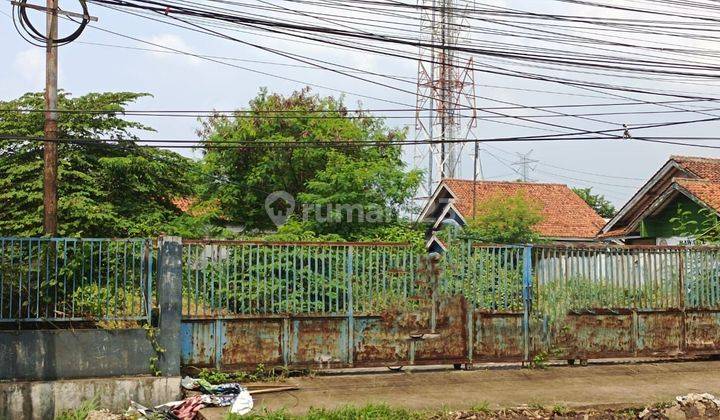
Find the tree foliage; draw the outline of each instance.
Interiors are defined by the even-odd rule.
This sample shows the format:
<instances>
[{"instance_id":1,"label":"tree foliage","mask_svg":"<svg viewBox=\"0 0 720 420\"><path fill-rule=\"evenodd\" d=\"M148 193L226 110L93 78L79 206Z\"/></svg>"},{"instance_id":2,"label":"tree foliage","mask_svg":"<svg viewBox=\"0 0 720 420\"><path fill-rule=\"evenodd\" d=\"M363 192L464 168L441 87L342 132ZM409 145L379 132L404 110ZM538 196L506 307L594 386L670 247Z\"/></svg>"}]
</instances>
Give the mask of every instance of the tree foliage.
<instances>
[{"instance_id":1,"label":"tree foliage","mask_svg":"<svg viewBox=\"0 0 720 420\"><path fill-rule=\"evenodd\" d=\"M464 233L475 240L490 243L531 243L539 241L539 236L534 227L543 220L540 205L529 200L521 191L513 195L505 196L499 194L479 203L476 217L468 221Z\"/></svg>"},{"instance_id":2,"label":"tree foliage","mask_svg":"<svg viewBox=\"0 0 720 420\"><path fill-rule=\"evenodd\" d=\"M305 89L286 96L271 94L264 90L250 102L248 109L233 117L216 116L205 121L200 133L205 141L205 168L213 179L205 189L204 199L217 200L223 216L232 223L242 225L249 232L269 231L275 227L265 210L265 201L268 195L276 191L286 191L297 200L293 213L302 224L293 224L293 229L324 235L335 234L352 240L374 225L392 225L413 196L421 180L421 172L405 170L400 148L388 143L404 139L405 132L388 128L382 120L370 117L363 112L350 113L339 98L315 96ZM348 223L347 213L337 209L338 205L355 206L355 211L373 217L381 210L384 216L381 221L371 220L372 226L354 216ZM288 147L263 147L262 142L285 143ZM324 143L323 147L303 147L302 143ZM237 142L237 147L212 147Z\"/></svg>"},{"instance_id":3,"label":"tree foliage","mask_svg":"<svg viewBox=\"0 0 720 420\"><path fill-rule=\"evenodd\" d=\"M673 228L673 232L678 236L690 238L697 244L715 244L720 243L720 219L714 211L704 207L696 211L689 210L681 204L677 205L676 215L669 220Z\"/></svg>"},{"instance_id":4,"label":"tree foliage","mask_svg":"<svg viewBox=\"0 0 720 420\"><path fill-rule=\"evenodd\" d=\"M243 226L246 235L260 236L273 231L269 238L304 240L408 240L421 243L423 233L400 219L421 181L421 172L405 170L400 148L390 143L404 139L405 131L388 128L383 121L361 112L350 113L339 98L315 96L306 89L286 97L261 91L250 103L248 112L240 110L236 116L216 116L204 121L199 132L204 141L202 162L195 162L170 151L143 147L138 144L138 133L153 131L150 127L126 118L122 113L128 105L147 95L138 92L92 93L77 98L61 91L59 98L60 117L59 134L62 139L83 139L59 144L59 236L107 237L152 236L163 233L192 237L232 236L225 225ZM40 140L0 139L0 236L37 236L42 234L43 145ZM0 103L0 133L6 136L43 137L43 97L41 93L29 93L17 99ZM265 199L273 191L286 191L299 200L294 220L277 230L265 211ZM326 143L323 147L294 147L295 142ZM286 143L288 147L264 147L262 142ZM186 199L182 212L176 204L178 198ZM336 206L350 206L350 221L347 213Z\"/></svg>"},{"instance_id":5,"label":"tree foliage","mask_svg":"<svg viewBox=\"0 0 720 420\"><path fill-rule=\"evenodd\" d=\"M62 91L59 96L59 109L67 112L60 112L58 126L60 139L85 139L82 143L61 142L58 146L59 165L58 172L58 212L60 236L107 237L155 235L162 232L166 225L181 214L171 199L189 194L193 191L187 175L193 163L174 152L138 147L136 132L153 130L145 125L125 119L122 114L124 107L147 94L125 92L111 93L92 93L75 98ZM43 144L35 140L21 141L0 138L0 235L37 236L42 234ZM0 131L4 136L43 137L44 122L42 93L28 93L17 99L0 103ZM86 141L97 138L114 140L110 143Z\"/></svg>"},{"instance_id":6,"label":"tree foliage","mask_svg":"<svg viewBox=\"0 0 720 420\"><path fill-rule=\"evenodd\" d=\"M592 194L592 188L573 188L573 191L580 197L603 218L611 218L615 216L616 212L614 205L610 202L601 194Z\"/></svg>"}]
</instances>

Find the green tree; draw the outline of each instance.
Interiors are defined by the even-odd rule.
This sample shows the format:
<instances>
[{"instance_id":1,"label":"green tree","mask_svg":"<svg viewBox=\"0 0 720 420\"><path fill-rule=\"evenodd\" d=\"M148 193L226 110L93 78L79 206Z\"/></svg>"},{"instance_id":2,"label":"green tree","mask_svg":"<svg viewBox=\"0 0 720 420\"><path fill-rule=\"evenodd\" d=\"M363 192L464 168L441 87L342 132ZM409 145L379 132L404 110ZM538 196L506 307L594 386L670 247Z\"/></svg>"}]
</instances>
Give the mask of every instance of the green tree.
<instances>
[{"instance_id":1,"label":"green tree","mask_svg":"<svg viewBox=\"0 0 720 420\"><path fill-rule=\"evenodd\" d=\"M499 194L479 203L476 217L470 220L464 230L464 234L475 240L490 243L531 243L539 241L539 236L534 227L543 220L540 206L536 203L531 202L521 191L513 195L505 196Z\"/></svg>"},{"instance_id":2,"label":"green tree","mask_svg":"<svg viewBox=\"0 0 720 420\"><path fill-rule=\"evenodd\" d=\"M688 209L680 203L677 206L676 215L669 220L673 228L673 232L678 236L692 238L696 244L715 244L720 243L720 220L716 212L704 207L694 211Z\"/></svg>"},{"instance_id":3,"label":"green tree","mask_svg":"<svg viewBox=\"0 0 720 420\"><path fill-rule=\"evenodd\" d=\"M592 188L573 188L573 191L580 197L603 218L611 218L615 216L616 210L614 206L601 194L592 194Z\"/></svg>"},{"instance_id":4,"label":"green tree","mask_svg":"<svg viewBox=\"0 0 720 420\"><path fill-rule=\"evenodd\" d=\"M412 199L421 181L421 174L416 171L405 172L399 148L368 148L364 156L349 156L338 151L329 151L326 167L316 173L315 177L307 182L306 191L298 194L299 202L316 210L308 213L314 231L325 233L333 232L353 240L357 240L382 226L389 226L399 219L401 213Z\"/></svg>"},{"instance_id":5,"label":"green tree","mask_svg":"<svg viewBox=\"0 0 720 420\"><path fill-rule=\"evenodd\" d=\"M372 117L363 112L349 113L341 99L314 95L305 89L286 96L271 94L264 90L250 102L249 108L232 117L216 116L204 121L200 133L205 141L205 167L212 179L205 189L204 200L218 200L222 214L229 222L241 225L249 232L267 231L276 228L265 210L265 199L274 191L284 191L292 195L298 202L294 209L297 220L303 220L303 209L312 209L305 212L311 221L292 227L304 232L313 232L320 235L337 234L350 239L357 237L370 226L355 219L348 223L344 212L328 205L355 206L353 212L367 214L382 210L385 217L377 225L392 225L414 194L421 181L421 172L405 171L400 148L388 143L404 139L406 132L388 128L383 121ZM306 147L301 143L319 143L324 147ZM226 147L234 142L238 147ZM326 221L316 223L318 217Z\"/></svg>"},{"instance_id":6,"label":"green tree","mask_svg":"<svg viewBox=\"0 0 720 420\"><path fill-rule=\"evenodd\" d=\"M61 92L59 98L60 113L58 126L60 139L84 139L83 142L61 142L58 146L59 161L58 176L58 215L60 236L109 237L154 235L163 232L167 224L180 216L180 211L171 200L193 193L188 178L193 162L173 152L140 147L135 142L138 138L135 132L152 131L150 127L123 118L122 113L127 105L147 95L127 92L107 93L92 93L74 98L69 93ZM4 137L0 139L0 235L35 236L42 235L43 143L33 140L20 140L12 137L42 137L44 122L42 93L28 93L14 100L0 102L0 132ZM113 140L108 142L90 141L97 138Z\"/></svg>"}]
</instances>

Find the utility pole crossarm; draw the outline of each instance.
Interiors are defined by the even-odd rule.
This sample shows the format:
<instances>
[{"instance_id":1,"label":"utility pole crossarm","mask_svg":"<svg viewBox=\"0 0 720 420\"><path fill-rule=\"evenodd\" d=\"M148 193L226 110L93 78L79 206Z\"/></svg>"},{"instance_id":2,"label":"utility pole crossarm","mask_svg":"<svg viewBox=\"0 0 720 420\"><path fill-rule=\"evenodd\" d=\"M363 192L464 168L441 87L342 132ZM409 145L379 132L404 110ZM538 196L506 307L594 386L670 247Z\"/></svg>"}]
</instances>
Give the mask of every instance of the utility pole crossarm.
<instances>
[{"instance_id":1,"label":"utility pole crossarm","mask_svg":"<svg viewBox=\"0 0 720 420\"><path fill-rule=\"evenodd\" d=\"M24 7L48 13L49 11L54 10L57 15L61 15L71 17L97 22L99 18L86 14L78 13L60 10L61 9L52 9L49 7L45 7L33 4L28 3L24 3L17 1L11 1L11 4L18 7Z\"/></svg>"}]
</instances>

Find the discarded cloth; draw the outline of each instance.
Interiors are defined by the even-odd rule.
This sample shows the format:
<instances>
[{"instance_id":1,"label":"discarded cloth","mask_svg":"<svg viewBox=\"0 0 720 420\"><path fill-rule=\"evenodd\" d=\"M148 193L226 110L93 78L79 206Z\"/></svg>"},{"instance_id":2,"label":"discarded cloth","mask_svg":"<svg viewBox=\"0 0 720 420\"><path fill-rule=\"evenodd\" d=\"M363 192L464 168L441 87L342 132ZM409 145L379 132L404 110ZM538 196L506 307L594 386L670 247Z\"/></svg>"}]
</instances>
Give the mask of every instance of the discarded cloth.
<instances>
[{"instance_id":1,"label":"discarded cloth","mask_svg":"<svg viewBox=\"0 0 720 420\"><path fill-rule=\"evenodd\" d=\"M202 396L196 396L185 399L180 404L170 411L170 413L180 420L193 420L196 416L199 411L206 406L205 402L203 400Z\"/></svg>"},{"instance_id":2,"label":"discarded cloth","mask_svg":"<svg viewBox=\"0 0 720 420\"><path fill-rule=\"evenodd\" d=\"M206 406L211 406L222 407L231 406L230 412L239 415L244 415L250 412L254 405L252 396L247 389L238 383L232 383L213 385L207 381L202 379L186 376L181 381L181 386L188 390L200 391L204 394L199 396L200 402Z\"/></svg>"}]
</instances>

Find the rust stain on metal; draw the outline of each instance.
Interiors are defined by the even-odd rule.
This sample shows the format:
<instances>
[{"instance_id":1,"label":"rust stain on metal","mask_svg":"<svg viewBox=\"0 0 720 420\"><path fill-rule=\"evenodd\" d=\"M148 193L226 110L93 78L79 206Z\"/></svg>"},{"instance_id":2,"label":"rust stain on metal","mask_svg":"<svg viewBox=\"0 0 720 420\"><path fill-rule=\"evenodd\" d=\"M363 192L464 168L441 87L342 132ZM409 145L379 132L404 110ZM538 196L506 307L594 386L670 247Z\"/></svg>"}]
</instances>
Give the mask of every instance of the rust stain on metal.
<instances>
[{"instance_id":1,"label":"rust stain on metal","mask_svg":"<svg viewBox=\"0 0 720 420\"><path fill-rule=\"evenodd\" d=\"M474 315L474 324L475 328L474 343L473 361L486 361L517 360L523 357L523 335L522 314L514 314L494 315L477 312Z\"/></svg>"},{"instance_id":2,"label":"rust stain on metal","mask_svg":"<svg viewBox=\"0 0 720 420\"><path fill-rule=\"evenodd\" d=\"M321 319L296 319L291 321L289 345L290 349L290 363L300 365L314 365L320 368L338 367L347 364L348 350L348 336L347 332L348 324L344 319Z\"/></svg>"},{"instance_id":3,"label":"rust stain on metal","mask_svg":"<svg viewBox=\"0 0 720 420\"><path fill-rule=\"evenodd\" d=\"M354 343L355 362L359 365L380 365L388 363L408 364L412 355L411 350L413 337L420 337L431 332L431 322L432 304L429 299L423 299L419 301L421 306L414 311L407 311L397 308L385 310L380 318L362 317L355 320Z\"/></svg>"},{"instance_id":4,"label":"rust stain on metal","mask_svg":"<svg viewBox=\"0 0 720 420\"><path fill-rule=\"evenodd\" d=\"M550 337L549 350L557 354L562 354L562 358L594 358L629 357L634 355L633 322L632 315L568 315L560 321L551 326L549 330Z\"/></svg>"},{"instance_id":5,"label":"rust stain on metal","mask_svg":"<svg viewBox=\"0 0 720 420\"><path fill-rule=\"evenodd\" d=\"M385 363L393 363L402 364L409 359L409 334L414 330L411 328L399 328L391 321L380 318L365 317L355 319L354 348L355 361L357 365L375 365Z\"/></svg>"},{"instance_id":6,"label":"rust stain on metal","mask_svg":"<svg viewBox=\"0 0 720 420\"><path fill-rule=\"evenodd\" d=\"M686 333L687 347L688 351L716 351L720 350L720 312L694 311L688 311L686 315Z\"/></svg>"},{"instance_id":7,"label":"rust stain on metal","mask_svg":"<svg viewBox=\"0 0 720 420\"><path fill-rule=\"evenodd\" d=\"M682 319L682 313L674 311L675 312L664 312L644 313L638 314L637 355L667 356L678 355L681 351L682 335L681 331Z\"/></svg>"},{"instance_id":8,"label":"rust stain on metal","mask_svg":"<svg viewBox=\"0 0 720 420\"><path fill-rule=\"evenodd\" d=\"M213 321L208 322L194 322L186 324L188 329L187 336L182 338L189 342L182 344L190 351L186 351L183 358L183 365L201 367L211 367L215 365L214 339L215 331L215 326Z\"/></svg>"},{"instance_id":9,"label":"rust stain on metal","mask_svg":"<svg viewBox=\"0 0 720 420\"><path fill-rule=\"evenodd\" d=\"M425 360L430 361L454 360L467 358L467 351L466 302L462 296L455 296L449 298L441 299L438 305L438 312L435 335L430 331L420 340L416 342L415 360L419 363Z\"/></svg>"},{"instance_id":10,"label":"rust stain on metal","mask_svg":"<svg viewBox=\"0 0 720 420\"><path fill-rule=\"evenodd\" d=\"M271 366L283 364L281 345L282 323L277 320L262 321L232 320L226 320L224 324L221 365L225 367L248 366L253 367L259 363L263 363Z\"/></svg>"}]
</instances>

